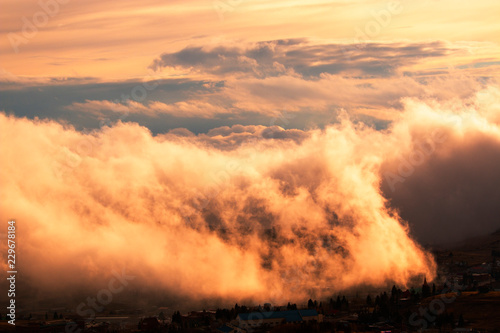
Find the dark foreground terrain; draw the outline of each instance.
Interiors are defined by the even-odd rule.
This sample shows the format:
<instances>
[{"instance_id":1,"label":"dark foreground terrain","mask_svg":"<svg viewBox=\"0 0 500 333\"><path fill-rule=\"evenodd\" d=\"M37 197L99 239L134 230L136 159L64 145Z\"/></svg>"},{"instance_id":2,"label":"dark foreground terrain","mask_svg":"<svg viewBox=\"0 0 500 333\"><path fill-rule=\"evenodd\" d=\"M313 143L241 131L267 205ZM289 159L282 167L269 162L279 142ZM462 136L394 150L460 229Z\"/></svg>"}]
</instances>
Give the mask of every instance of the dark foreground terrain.
<instances>
[{"instance_id":1,"label":"dark foreground terrain","mask_svg":"<svg viewBox=\"0 0 500 333\"><path fill-rule=\"evenodd\" d=\"M20 309L17 315L16 326L9 325L3 312L0 324L0 332L77 332L81 333L96 332L304 332L409 332L417 331L430 332L500 332L500 231L490 235L476 238L451 246L432 249L438 264L438 277L433 281L425 281L409 289L396 286L384 291L357 292L346 295L337 294L328 299L316 300L311 299L305 304L289 304L237 305L230 308L179 312L175 309L151 306L146 309L119 308L117 304L111 305L91 320L80 317L71 312L57 311L51 307L30 313Z\"/></svg>"}]
</instances>

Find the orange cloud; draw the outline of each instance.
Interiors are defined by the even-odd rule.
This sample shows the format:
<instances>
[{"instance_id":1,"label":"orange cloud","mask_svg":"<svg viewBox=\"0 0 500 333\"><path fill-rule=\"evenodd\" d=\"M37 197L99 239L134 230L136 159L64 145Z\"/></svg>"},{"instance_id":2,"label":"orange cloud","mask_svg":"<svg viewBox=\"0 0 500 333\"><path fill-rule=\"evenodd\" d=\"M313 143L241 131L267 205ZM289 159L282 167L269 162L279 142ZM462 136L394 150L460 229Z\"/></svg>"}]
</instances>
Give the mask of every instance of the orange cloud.
<instances>
[{"instance_id":1,"label":"orange cloud","mask_svg":"<svg viewBox=\"0 0 500 333\"><path fill-rule=\"evenodd\" d=\"M88 100L83 103L76 102L65 108L72 111L88 112L103 118L105 112L108 111L126 116L128 114L140 114L154 117L160 114L167 114L179 117L192 117L209 118L217 114L228 113L230 110L205 102L198 100L191 100L178 102L171 104L167 104L157 101L151 102L146 105L132 100L128 100L124 103L115 102L106 100L99 101L95 100Z\"/></svg>"},{"instance_id":2,"label":"orange cloud","mask_svg":"<svg viewBox=\"0 0 500 333\"><path fill-rule=\"evenodd\" d=\"M500 146L500 132L496 117L498 89L492 87L478 95L469 109L455 109L454 104L438 105L407 101L401 115L387 131L379 131L344 119L341 124L301 133L299 141L293 132L283 135L279 129L264 135L262 127L238 126L216 129L205 135L196 136L182 130L154 137L148 130L133 123L120 123L86 135L51 121L30 120L1 115L0 120L3 137L1 151L4 161L0 176L3 185L1 219L15 218L19 226L18 238L23 241L23 260L19 267L39 288L50 289L50 285L65 281L63 285L76 287L106 277L112 269L120 271L123 266L140 281L163 291L195 297L221 297L225 299L265 298L277 300L300 299L311 292L321 295L365 284L381 286L387 283L408 284L413 277L425 275L429 280L434 278L436 268L432 258L409 235L410 229L381 191L385 175L399 158L414 151L413 142L424 139L437 129L445 131L450 138L436 150L436 156L444 156L471 137L481 135L494 145ZM457 117L468 122L446 122Z\"/></svg>"}]
</instances>

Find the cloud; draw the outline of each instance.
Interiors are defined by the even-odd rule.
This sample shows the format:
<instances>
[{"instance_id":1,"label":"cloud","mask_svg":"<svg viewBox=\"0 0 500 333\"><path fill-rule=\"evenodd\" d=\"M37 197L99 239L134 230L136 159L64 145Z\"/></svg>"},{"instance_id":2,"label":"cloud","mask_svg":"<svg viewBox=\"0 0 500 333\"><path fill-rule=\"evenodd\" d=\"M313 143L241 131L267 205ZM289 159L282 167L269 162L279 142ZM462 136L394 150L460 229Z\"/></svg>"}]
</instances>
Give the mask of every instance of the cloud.
<instances>
[{"instance_id":1,"label":"cloud","mask_svg":"<svg viewBox=\"0 0 500 333\"><path fill-rule=\"evenodd\" d=\"M0 122L2 137L1 154L4 160L0 175L2 184L0 217L4 220L15 218L19 226L18 238L23 240L23 260L18 268L43 291L63 281L66 288L77 287L105 279L113 269L127 268L145 288L186 297L214 297L229 300L252 298L279 300L300 299L314 293L319 296L361 285L410 284L413 277L435 277L435 265L432 258L409 236L414 234L423 242L449 240L493 230L498 224L498 176L500 141L498 88L490 87L473 98L446 102L406 100L400 115L386 130L378 131L361 123L353 124L344 113L339 124L306 131L284 130L278 127L246 126L221 127L197 136L183 128L155 137L145 128L133 123L120 123L85 134L52 121L30 120L1 114ZM401 158L412 162L414 170L400 175ZM424 158L417 159L416 149L425 149ZM429 148L428 138L434 139L434 149ZM401 178L386 178L389 172Z\"/></svg>"},{"instance_id":2,"label":"cloud","mask_svg":"<svg viewBox=\"0 0 500 333\"><path fill-rule=\"evenodd\" d=\"M152 117L156 117L161 114L167 114L175 117L192 118L190 117L209 118L219 114L225 114L230 112L230 110L205 102L198 100L194 100L182 101L170 104L163 103L158 101L152 101L147 104L143 104L132 100L128 100L123 103L104 100L87 100L83 103L76 102L66 107L67 110L83 112L88 112L104 119L106 113L112 112L126 116L129 114L138 114Z\"/></svg>"},{"instance_id":3,"label":"cloud","mask_svg":"<svg viewBox=\"0 0 500 333\"><path fill-rule=\"evenodd\" d=\"M390 282L405 284L421 273L432 279L435 267L431 257L409 238L405 223L388 207L378 188L379 153L373 144L385 140L384 135L370 128L356 127L348 121L321 131L313 130L301 140L269 138L234 143L235 149L221 149L207 144L207 138L233 137L243 133L260 134L266 129L246 127L220 128L195 140L186 132L175 140L164 136L153 137L147 129L132 123L119 123L87 135L51 121L35 121L1 115L2 136L10 143L1 147L5 162L0 174L3 185L1 219L15 218L19 226L18 238L23 240L23 263L19 268L39 289L48 290L65 280L62 285L75 288L105 280L113 269L120 271L123 266L146 288L193 297L221 297L225 299L264 298L276 300L299 299L308 296L311 290L319 295L363 284L380 286Z\"/></svg>"},{"instance_id":4,"label":"cloud","mask_svg":"<svg viewBox=\"0 0 500 333\"><path fill-rule=\"evenodd\" d=\"M387 155L382 168L385 178L382 184L384 195L391 201L391 205L398 208L402 217L410 222L412 233L423 242L437 244L457 242L465 238L493 232L500 229L498 218L500 211L497 204L500 198L498 169L500 165L500 103L500 89L492 87L480 92L473 100L464 101L460 104L432 103L428 106L418 106L418 110L407 116L412 124L412 137L391 154ZM407 131L404 124L396 124L393 131ZM437 110L442 114L440 118L434 117ZM429 118L434 126L429 126Z\"/></svg>"},{"instance_id":5,"label":"cloud","mask_svg":"<svg viewBox=\"0 0 500 333\"><path fill-rule=\"evenodd\" d=\"M499 88L490 86L472 98L446 102L406 99L400 115L386 130L379 131L360 123L352 123L344 112L338 124L306 131L285 130L276 126L237 126L216 128L204 134L195 135L185 128L154 136L145 128L134 123L120 123L86 134L54 122L0 115L3 165L0 170L1 192L0 216L1 220L16 219L19 239L24 243L19 269L35 288L48 292L57 287L60 294L106 282L111 271L126 268L141 287L158 295L172 295L189 299L216 298L230 302L245 299L300 300L313 294L319 297L361 285L411 284L413 278L434 278L436 266L432 258L410 235L423 242L443 242L498 229L499 179L496 175L500 164Z\"/></svg>"},{"instance_id":6,"label":"cloud","mask_svg":"<svg viewBox=\"0 0 500 333\"><path fill-rule=\"evenodd\" d=\"M51 80L47 77L43 80L21 77L14 83L6 81L0 81L3 88L0 92L0 109L14 114L20 117L56 119L72 124L78 129L93 129L98 128L103 117L115 121L125 114L129 108L137 112L130 112L126 119L148 125L150 129L163 132L169 129L187 125L181 119L192 119L191 114L187 113L190 117L176 119L164 110L158 110L154 112L143 110L147 115L138 112L141 104L148 106L153 102L163 103L170 106L170 113L183 116L182 108L193 106L193 110L203 104L203 96L214 92L220 89L218 80L212 82L181 79L168 79L160 78L147 82L137 79L121 81L88 83L71 81L63 84L64 78ZM158 128L158 118L162 118L162 123L172 126ZM147 94L140 94L141 88L146 86L154 89L146 89ZM82 108L86 101L96 101L89 105L89 109ZM127 106L129 102L137 108ZM208 107L213 110L216 106ZM113 112L119 109L121 112Z\"/></svg>"},{"instance_id":7,"label":"cloud","mask_svg":"<svg viewBox=\"0 0 500 333\"><path fill-rule=\"evenodd\" d=\"M211 46L192 46L163 55L155 60L155 66L162 69L147 78L149 82L139 79L111 82L94 82L92 78L83 79L56 77L35 78L7 75L1 81L0 108L19 116L44 117L69 122L79 129L97 129L103 120L107 123L120 119L139 123L160 134L177 127L185 127L194 132L206 131L223 125L252 124L269 125L269 120L285 110L297 116L285 126L303 129L323 126L336 122L339 111L343 109L354 115L371 117L376 122L393 121L402 110L402 99L409 97L428 99L447 100L468 98L488 84L494 83L496 77L487 71L494 66L494 58L484 57L493 46L487 43L450 43L439 41L419 42L365 43L358 44L314 42L306 39L291 39L252 43L248 42L231 43L227 40ZM180 69L185 79L165 79L176 74L169 66ZM482 50L479 59L471 60L469 53ZM146 84L153 89L140 90ZM480 64L492 64L485 67Z\"/></svg>"},{"instance_id":8,"label":"cloud","mask_svg":"<svg viewBox=\"0 0 500 333\"><path fill-rule=\"evenodd\" d=\"M152 98L142 103L132 101L118 102L90 100L83 103L76 102L65 108L80 113L112 118L110 114L133 114L149 117L158 117L162 115L170 115L174 117L212 119L226 117L233 118L237 120L257 118L256 113L271 119L284 111L294 115L320 115L329 122L336 122L339 110L344 109L354 115L359 114L367 115L377 119L391 121L398 117L403 107L404 98L414 98L433 99L444 101L469 98L494 80L480 79L459 71L424 78L401 75L384 78L361 78L345 77L337 75L323 74L315 80L307 80L295 75L286 75L263 78L228 78L222 85L215 87L209 83L198 93L185 94L182 100L172 103L163 103ZM263 125L269 125L269 120Z\"/></svg>"},{"instance_id":9,"label":"cloud","mask_svg":"<svg viewBox=\"0 0 500 333\"><path fill-rule=\"evenodd\" d=\"M271 140L289 140L300 143L311 135L306 131L295 129L285 129L279 126L246 125L248 126L238 125L234 125L230 127L226 126L220 127L209 130L206 134L202 133L196 135L186 129L174 129L163 135L158 135L158 137L174 141L189 141L193 143L202 144L222 150L234 150L245 144L257 144L262 141Z\"/></svg>"},{"instance_id":10,"label":"cloud","mask_svg":"<svg viewBox=\"0 0 500 333\"><path fill-rule=\"evenodd\" d=\"M296 73L305 78L315 78L323 74L339 74L352 73L362 75L389 76L394 74L399 68L417 63L427 58L445 57L457 51L443 42L397 43L321 44L313 44L304 39L294 39L259 42L242 46L227 46L223 45L210 47L192 46L187 47L177 52L163 54L158 58L154 60L150 67L156 70L166 67L188 69L202 73L218 75L235 74L242 74L262 78L272 76L288 75Z\"/></svg>"},{"instance_id":11,"label":"cloud","mask_svg":"<svg viewBox=\"0 0 500 333\"><path fill-rule=\"evenodd\" d=\"M9 72L2 68L0 68L0 88L3 90L19 90L25 88L31 87L50 86L54 86L89 85L99 83L99 79L95 77L33 77L21 76L15 75Z\"/></svg>"},{"instance_id":12,"label":"cloud","mask_svg":"<svg viewBox=\"0 0 500 333\"><path fill-rule=\"evenodd\" d=\"M295 76L270 77L262 79L228 80L221 92L237 108L243 110L249 110L271 115L280 109L285 109L290 112L298 113L303 112L327 114L342 108L354 113L359 112L381 119L392 120L398 117L403 105L401 101L406 97L443 100L463 99L472 96L486 85L476 78L460 74L428 78L424 81L417 78L405 76L397 76L381 79L362 79L323 74L316 80L304 80Z\"/></svg>"},{"instance_id":13,"label":"cloud","mask_svg":"<svg viewBox=\"0 0 500 333\"><path fill-rule=\"evenodd\" d=\"M44 13L43 8L36 2L25 0L18 1L8 0L6 4L10 11L1 14L0 19L4 24L1 30L0 49L4 56L2 66L13 72L36 75L85 76L104 78L114 77L127 78L141 74L144 65L151 61L150 56L163 52L174 53L193 46L217 44L221 36L235 41L235 47L244 47L242 40L260 41L309 36L327 41L351 42L359 38L358 31L380 41L404 41L410 44L437 39L452 41L457 40L457 31L461 31L460 41L488 41L498 44L488 52L491 57L497 57L499 39L498 35L499 25L496 14L497 3L492 0L457 5L456 1L444 0L419 4L401 4L403 12L384 19L382 14L388 4L371 1L310 1L303 3L287 0L281 0L271 3L252 2L228 4L222 23L218 11L204 0L191 0L188 5L181 1L125 1L118 11L114 4L95 1L61 3L49 18L47 24L37 25L38 34L19 46L20 53L15 53L8 36L13 33L23 38L23 16L33 23L33 16L37 13ZM381 74L393 68L384 61L380 62L383 72L377 69L376 58L372 63L367 59L367 70ZM330 73L336 70L335 65L327 60L326 64L320 64L308 75L314 75L314 71L323 71L322 66L326 65ZM366 29L375 23L375 36ZM443 19L442 12L447 12L447 19Z\"/></svg>"}]
</instances>

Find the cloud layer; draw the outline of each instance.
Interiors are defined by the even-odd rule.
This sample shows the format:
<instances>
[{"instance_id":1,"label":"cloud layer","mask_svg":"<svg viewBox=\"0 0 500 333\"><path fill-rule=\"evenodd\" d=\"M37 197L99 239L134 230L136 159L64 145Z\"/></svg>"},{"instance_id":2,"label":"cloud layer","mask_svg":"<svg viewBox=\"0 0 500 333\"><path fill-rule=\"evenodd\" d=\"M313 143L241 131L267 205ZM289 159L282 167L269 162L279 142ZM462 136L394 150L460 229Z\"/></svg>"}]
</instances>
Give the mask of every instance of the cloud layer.
<instances>
[{"instance_id":1,"label":"cloud layer","mask_svg":"<svg viewBox=\"0 0 500 333\"><path fill-rule=\"evenodd\" d=\"M35 77L17 76L5 70L0 72L0 108L20 116L38 116L66 121L78 128L95 128L118 119L136 122L157 133L183 126L196 133L205 132L216 127L238 125L269 125L271 119L286 111L294 114L288 123L289 128L308 129L334 123L341 109L365 119L372 118L374 123L383 124L396 118L402 109L401 98L433 98L443 102L458 98L469 98L489 84L495 84L499 61L488 55L495 46L485 42L405 41L367 42L335 42L301 38L254 42L225 39L205 44L198 43L148 59L153 69L145 70L141 76L124 80L103 80L96 77Z\"/></svg>"},{"instance_id":2,"label":"cloud layer","mask_svg":"<svg viewBox=\"0 0 500 333\"><path fill-rule=\"evenodd\" d=\"M0 118L3 166L0 171L1 191L1 220L16 218L19 227L18 237L23 242L20 270L41 289L58 284L61 288L87 285L93 280L102 280L114 269L120 271L123 266L149 286L187 296L220 297L233 300L251 297L279 300L304 298L311 292L320 295L364 284L381 285L390 282L405 284L418 275L434 278L435 265L432 258L409 236L408 225L397 212L408 219L420 239L430 241L498 227L497 210L499 180L493 171L499 168L500 139L498 89L492 88L480 93L468 106L407 101L401 117L387 130L381 131L350 122L345 116L340 124L322 130L286 131L277 127L272 128L236 126L215 129L207 134L197 136L181 128L164 135L154 136L145 128L132 123L119 123L87 135L51 121L31 120L2 114ZM410 156L420 144L434 139L434 147L417 165ZM400 173L400 158L413 160L414 172ZM400 178L387 178L390 173Z\"/></svg>"},{"instance_id":3,"label":"cloud layer","mask_svg":"<svg viewBox=\"0 0 500 333\"><path fill-rule=\"evenodd\" d=\"M330 74L353 73L360 75L390 76L400 67L412 65L425 58L442 57L450 55L455 51L444 42L396 43L361 43L339 44L314 44L305 39L297 40L278 40L231 46L224 45L214 46L190 46L173 53L164 53L151 64L152 69L157 70L165 67L180 68L187 70L194 70L202 73L219 75L230 74L247 74L258 77L276 76L296 73L302 76L310 78L317 77L321 74Z\"/></svg>"}]
</instances>

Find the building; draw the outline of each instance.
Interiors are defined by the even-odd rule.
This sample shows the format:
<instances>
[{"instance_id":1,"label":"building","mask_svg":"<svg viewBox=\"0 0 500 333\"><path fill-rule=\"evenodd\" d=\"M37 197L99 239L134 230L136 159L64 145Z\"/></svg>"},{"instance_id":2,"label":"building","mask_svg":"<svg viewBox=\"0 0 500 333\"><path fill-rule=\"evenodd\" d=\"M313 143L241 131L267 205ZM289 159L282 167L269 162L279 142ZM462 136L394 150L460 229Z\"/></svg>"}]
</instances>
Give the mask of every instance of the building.
<instances>
[{"instance_id":1,"label":"building","mask_svg":"<svg viewBox=\"0 0 500 333\"><path fill-rule=\"evenodd\" d=\"M139 325L139 329L143 331L153 331L158 329L160 325L160 324L157 318L155 317L148 317L140 320Z\"/></svg>"},{"instance_id":2,"label":"building","mask_svg":"<svg viewBox=\"0 0 500 333\"><path fill-rule=\"evenodd\" d=\"M264 327L269 327L269 328L284 324L301 324L311 322L320 322L320 316L315 309L308 309L304 310L273 311L267 312L260 312L242 313L238 314L238 319L239 327L249 332L252 332L257 329Z\"/></svg>"},{"instance_id":3,"label":"building","mask_svg":"<svg viewBox=\"0 0 500 333\"><path fill-rule=\"evenodd\" d=\"M209 326L211 322L215 321L215 312L211 311L207 311L193 311L186 315L181 315L181 325L183 329L197 328L205 326Z\"/></svg>"},{"instance_id":4,"label":"building","mask_svg":"<svg viewBox=\"0 0 500 333\"><path fill-rule=\"evenodd\" d=\"M243 330L230 324L226 324L216 329L216 332L229 333L238 333L247 332Z\"/></svg>"}]
</instances>

